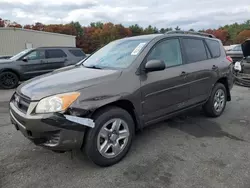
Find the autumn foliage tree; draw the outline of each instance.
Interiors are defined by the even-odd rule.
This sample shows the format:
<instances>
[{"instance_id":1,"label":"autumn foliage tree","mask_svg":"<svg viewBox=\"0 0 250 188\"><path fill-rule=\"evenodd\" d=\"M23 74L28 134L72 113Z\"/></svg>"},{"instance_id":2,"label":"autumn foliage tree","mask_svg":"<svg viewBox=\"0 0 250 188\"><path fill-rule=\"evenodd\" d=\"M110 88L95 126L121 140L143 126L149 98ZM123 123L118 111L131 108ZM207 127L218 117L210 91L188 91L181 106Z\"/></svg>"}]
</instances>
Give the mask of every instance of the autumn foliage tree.
<instances>
[{"instance_id":1,"label":"autumn foliage tree","mask_svg":"<svg viewBox=\"0 0 250 188\"><path fill-rule=\"evenodd\" d=\"M218 30L213 29L215 30L209 29L204 32L211 34L212 34L217 38L221 40L223 44L225 44L229 38L229 36L228 31L223 29L216 29Z\"/></svg>"},{"instance_id":2,"label":"autumn foliage tree","mask_svg":"<svg viewBox=\"0 0 250 188\"><path fill-rule=\"evenodd\" d=\"M15 22L11 23L7 25L9 27L22 28L22 25Z\"/></svg>"},{"instance_id":3,"label":"autumn foliage tree","mask_svg":"<svg viewBox=\"0 0 250 188\"><path fill-rule=\"evenodd\" d=\"M34 30L43 31L45 26L45 25L39 22L36 22L35 24L31 26L32 30Z\"/></svg>"},{"instance_id":4,"label":"autumn foliage tree","mask_svg":"<svg viewBox=\"0 0 250 188\"><path fill-rule=\"evenodd\" d=\"M244 30L242 31L237 35L236 40L237 43L241 43L245 41L246 39L250 39L250 30Z\"/></svg>"},{"instance_id":5,"label":"autumn foliage tree","mask_svg":"<svg viewBox=\"0 0 250 188\"><path fill-rule=\"evenodd\" d=\"M0 27L4 27L5 26L4 22L5 21L0 18Z\"/></svg>"},{"instance_id":6,"label":"autumn foliage tree","mask_svg":"<svg viewBox=\"0 0 250 188\"><path fill-rule=\"evenodd\" d=\"M114 40L121 38L128 37L132 36L132 32L129 28L125 28L123 25L119 24L107 23L103 24L97 23L91 23L91 26L87 27L84 27L83 31L84 35L80 38L79 47L82 47L83 49L86 53L90 53L101 47Z\"/></svg>"},{"instance_id":7,"label":"autumn foliage tree","mask_svg":"<svg viewBox=\"0 0 250 188\"><path fill-rule=\"evenodd\" d=\"M169 31L176 30L180 30L182 29L178 26L174 28L170 27L162 28L159 29L150 25L144 28L137 24L126 27L121 24L114 24L110 22L106 23L98 22L93 22L88 26L82 26L79 22L75 22L71 22L66 24L45 24L38 22L31 25L24 25L23 28L26 29L64 34L76 36L76 46L83 49L85 53L91 53L110 42L117 39L134 36L148 34L161 33L165 33ZM242 23L235 23L228 25L223 26L216 29L198 30L201 32L211 33L216 37L221 40L224 45L228 45L236 43L242 43L245 39L250 38L250 19ZM9 27L22 28L22 25L15 22L11 22L0 18L0 27ZM190 28L189 31L195 31L194 29Z\"/></svg>"},{"instance_id":8,"label":"autumn foliage tree","mask_svg":"<svg viewBox=\"0 0 250 188\"><path fill-rule=\"evenodd\" d=\"M24 25L24 27L22 28L27 29L32 29L32 25Z\"/></svg>"}]
</instances>

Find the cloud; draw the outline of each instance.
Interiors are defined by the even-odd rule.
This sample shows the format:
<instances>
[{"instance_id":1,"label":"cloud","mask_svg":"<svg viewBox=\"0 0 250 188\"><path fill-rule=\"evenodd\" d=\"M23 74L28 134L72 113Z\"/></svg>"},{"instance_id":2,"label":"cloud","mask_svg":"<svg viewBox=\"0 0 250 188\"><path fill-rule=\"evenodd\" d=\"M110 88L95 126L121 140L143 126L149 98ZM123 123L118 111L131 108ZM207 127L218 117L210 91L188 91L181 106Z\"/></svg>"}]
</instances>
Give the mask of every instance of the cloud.
<instances>
[{"instance_id":1,"label":"cloud","mask_svg":"<svg viewBox=\"0 0 250 188\"><path fill-rule=\"evenodd\" d=\"M246 21L250 16L250 7L249 0L240 0L236 2L235 0L191 0L187 1L179 0L153 0L149 1L141 0L128 0L124 1L110 0L76 0L78 1L66 0L55 1L49 0L0 0L0 17L14 21L23 24L31 24L38 21L46 24L53 23L66 23L72 21L78 21L84 25L88 25L89 23L98 21L107 22L121 23L127 26L136 23L144 27L151 25L159 28L174 27L178 26L183 29L190 29L188 28L198 29L215 28L221 25Z\"/></svg>"}]
</instances>

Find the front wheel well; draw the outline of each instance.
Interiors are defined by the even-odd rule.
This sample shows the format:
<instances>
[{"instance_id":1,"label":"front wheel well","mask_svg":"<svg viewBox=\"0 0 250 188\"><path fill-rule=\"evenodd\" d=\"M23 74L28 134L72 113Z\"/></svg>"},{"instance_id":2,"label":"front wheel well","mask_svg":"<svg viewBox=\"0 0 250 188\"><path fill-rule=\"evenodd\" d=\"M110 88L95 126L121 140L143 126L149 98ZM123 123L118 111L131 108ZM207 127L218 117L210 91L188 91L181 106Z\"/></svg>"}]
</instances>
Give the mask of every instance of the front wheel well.
<instances>
[{"instance_id":1,"label":"front wheel well","mask_svg":"<svg viewBox=\"0 0 250 188\"><path fill-rule=\"evenodd\" d=\"M127 100L120 100L113 102L100 107L95 110L91 112L89 116L92 118L101 111L107 109L111 107L118 107L123 109L127 111L131 116L134 122L135 126L135 130L137 130L141 128L141 125L139 119L135 113L135 109L133 103L131 101ZM86 142L86 136L91 128L87 128L84 134L83 144L82 145L81 149L83 149Z\"/></svg>"},{"instance_id":2,"label":"front wheel well","mask_svg":"<svg viewBox=\"0 0 250 188\"><path fill-rule=\"evenodd\" d=\"M17 76L20 81L20 76L18 72L12 69L4 69L0 71L0 73L5 72L11 72L17 75Z\"/></svg>"},{"instance_id":3,"label":"front wheel well","mask_svg":"<svg viewBox=\"0 0 250 188\"><path fill-rule=\"evenodd\" d=\"M96 113L97 111L102 110L105 108L112 106L113 106L121 108L125 110L130 114L134 121L135 125L135 129L139 129L140 127L140 123L137 116L135 112L135 108L132 102L128 100L119 100L114 102L113 102L100 107L101 108L96 109L93 113L92 115Z\"/></svg>"},{"instance_id":4,"label":"front wheel well","mask_svg":"<svg viewBox=\"0 0 250 188\"><path fill-rule=\"evenodd\" d=\"M225 77L223 77L219 79L216 83L220 83L224 85L226 89L227 93L227 101L231 101L230 88L229 90L228 79Z\"/></svg>"}]
</instances>

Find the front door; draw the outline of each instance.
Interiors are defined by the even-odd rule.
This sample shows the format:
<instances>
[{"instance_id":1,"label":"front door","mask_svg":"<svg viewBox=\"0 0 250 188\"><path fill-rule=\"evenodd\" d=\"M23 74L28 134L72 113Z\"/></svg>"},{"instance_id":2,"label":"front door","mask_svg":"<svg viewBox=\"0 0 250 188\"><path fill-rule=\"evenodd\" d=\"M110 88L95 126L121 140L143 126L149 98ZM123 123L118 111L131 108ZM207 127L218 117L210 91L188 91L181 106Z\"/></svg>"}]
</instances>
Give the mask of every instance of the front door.
<instances>
[{"instance_id":1,"label":"front door","mask_svg":"<svg viewBox=\"0 0 250 188\"><path fill-rule=\"evenodd\" d=\"M147 57L146 61L153 59L163 60L166 65L166 69L161 71L150 72L146 74L140 76L141 83L142 103L143 114L143 118L146 124L161 118L168 114L186 107L186 104L189 98L189 85L186 79L187 70L185 64L183 64L182 55L180 46L180 42L178 38L172 38L170 39L165 39L159 42L152 48Z\"/></svg>"},{"instance_id":2,"label":"front door","mask_svg":"<svg viewBox=\"0 0 250 188\"><path fill-rule=\"evenodd\" d=\"M42 74L46 73L46 69L47 63L46 65L45 51L42 49L36 49L38 50L34 50L29 53L23 58L19 60L18 61L19 66L20 64L22 74L24 79L27 79L32 78L36 76L42 75Z\"/></svg>"}]
</instances>

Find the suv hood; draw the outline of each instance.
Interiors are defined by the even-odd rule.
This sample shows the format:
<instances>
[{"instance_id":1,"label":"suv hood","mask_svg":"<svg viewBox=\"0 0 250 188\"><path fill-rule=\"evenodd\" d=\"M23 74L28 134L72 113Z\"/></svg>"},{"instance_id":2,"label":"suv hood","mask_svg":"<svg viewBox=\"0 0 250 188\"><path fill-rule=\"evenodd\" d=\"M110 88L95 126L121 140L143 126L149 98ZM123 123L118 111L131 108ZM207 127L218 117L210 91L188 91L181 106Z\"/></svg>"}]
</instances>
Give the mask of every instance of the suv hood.
<instances>
[{"instance_id":1,"label":"suv hood","mask_svg":"<svg viewBox=\"0 0 250 188\"><path fill-rule=\"evenodd\" d=\"M102 69L102 70L97 69L85 68L81 66L79 67L68 67L65 69L61 69L32 79L23 83L17 88L17 92L28 97L33 101L39 100L42 98L56 94L75 91L98 84L111 80L117 79L120 75L122 71L114 70L106 70Z\"/></svg>"},{"instance_id":2,"label":"suv hood","mask_svg":"<svg viewBox=\"0 0 250 188\"><path fill-rule=\"evenodd\" d=\"M241 45L243 53L243 56L246 57L250 56L250 39L247 40L243 43Z\"/></svg>"},{"instance_id":3,"label":"suv hood","mask_svg":"<svg viewBox=\"0 0 250 188\"><path fill-rule=\"evenodd\" d=\"M0 64L3 63L8 63L13 62L13 60L7 59L0 59Z\"/></svg>"}]
</instances>

